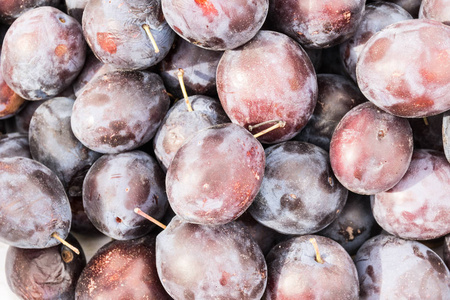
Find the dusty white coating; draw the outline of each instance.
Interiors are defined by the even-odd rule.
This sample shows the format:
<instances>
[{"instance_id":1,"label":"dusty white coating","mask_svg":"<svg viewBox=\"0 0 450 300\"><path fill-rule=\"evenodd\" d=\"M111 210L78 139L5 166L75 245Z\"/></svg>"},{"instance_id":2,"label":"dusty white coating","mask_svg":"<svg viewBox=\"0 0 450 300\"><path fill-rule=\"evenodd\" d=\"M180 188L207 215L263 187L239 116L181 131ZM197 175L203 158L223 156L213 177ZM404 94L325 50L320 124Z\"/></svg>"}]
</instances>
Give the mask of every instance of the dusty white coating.
<instances>
[{"instance_id":1,"label":"dusty white coating","mask_svg":"<svg viewBox=\"0 0 450 300\"><path fill-rule=\"evenodd\" d=\"M416 150L414 154L408 171L398 184L388 191L383 193L380 193L372 197L372 208L374 216L378 223L387 231L400 237L407 239L433 239L450 233L450 203L448 199L450 192L450 165L442 153L429 150Z\"/></svg>"},{"instance_id":2,"label":"dusty white coating","mask_svg":"<svg viewBox=\"0 0 450 300\"><path fill-rule=\"evenodd\" d=\"M66 187L76 173L84 167L90 166L100 155L86 148L81 142L76 139L71 130L70 121L74 100L62 97L57 97L47 101L38 107L31 118L29 132L30 150L34 159L42 163L52 169Z\"/></svg>"},{"instance_id":3,"label":"dusty white coating","mask_svg":"<svg viewBox=\"0 0 450 300\"><path fill-rule=\"evenodd\" d=\"M75 19L52 7L41 7L29 11L20 16L10 28L5 36L1 57L1 66L4 80L13 90L23 98L30 100L36 100L49 98L55 96L69 86L81 70L85 60L86 48L82 33L81 25Z\"/></svg>"},{"instance_id":4,"label":"dusty white coating","mask_svg":"<svg viewBox=\"0 0 450 300\"><path fill-rule=\"evenodd\" d=\"M315 235L306 235L298 237L292 238L275 246L266 257L269 271L268 286L262 299L266 300L285 299L337 299L354 300L358 299L359 286L356 268L349 254L339 244L328 238ZM310 241L311 237L315 239L319 249L320 255L324 262L323 264L316 261L316 253L312 243Z\"/></svg>"},{"instance_id":5,"label":"dusty white coating","mask_svg":"<svg viewBox=\"0 0 450 300\"><path fill-rule=\"evenodd\" d=\"M401 7L393 3L385 2L378 2L376 3L371 3L367 4L364 13L355 33L350 39L340 45L340 54L347 72L355 82L357 81L356 76L356 64L360 54L367 40L377 32L389 25L403 20L412 19L411 15Z\"/></svg>"},{"instance_id":6,"label":"dusty white coating","mask_svg":"<svg viewBox=\"0 0 450 300\"><path fill-rule=\"evenodd\" d=\"M244 44L254 37L262 26L268 12L269 0L255 0L251 1L243 0L229 0L225 2L218 0L162 0L161 3L166 20L173 30L183 38L200 47L213 50L224 50L236 48Z\"/></svg>"},{"instance_id":7,"label":"dusty white coating","mask_svg":"<svg viewBox=\"0 0 450 300\"><path fill-rule=\"evenodd\" d=\"M387 27L375 34L367 43L360 55L356 69L356 73L358 84L363 94L376 105L395 115L403 117L423 117L438 114L450 109L450 85L448 85L450 78L450 27L433 20L416 19L398 22Z\"/></svg>"},{"instance_id":8,"label":"dusty white coating","mask_svg":"<svg viewBox=\"0 0 450 300\"><path fill-rule=\"evenodd\" d=\"M233 222L225 225L215 226L204 226L185 223L178 217L174 217L165 230L157 236L156 245L156 263L158 274L165 289L174 299L240 299L245 300L260 299L265 289L267 278L267 266L260 248L256 243L240 226Z\"/></svg>"},{"instance_id":9,"label":"dusty white coating","mask_svg":"<svg viewBox=\"0 0 450 300\"><path fill-rule=\"evenodd\" d=\"M362 300L389 299L439 299L446 300L450 299L450 273L439 256L426 246L416 241L409 241L387 235L379 235L367 241L359 250L355 258L355 262L361 286L361 291L360 295Z\"/></svg>"},{"instance_id":10,"label":"dusty white coating","mask_svg":"<svg viewBox=\"0 0 450 300\"><path fill-rule=\"evenodd\" d=\"M266 226L284 234L311 234L324 228L335 219L345 203L348 191L334 178L329 164L328 153L315 145L294 141L288 141L266 149L266 161L265 174L259 191L249 211L256 220Z\"/></svg>"}]
</instances>

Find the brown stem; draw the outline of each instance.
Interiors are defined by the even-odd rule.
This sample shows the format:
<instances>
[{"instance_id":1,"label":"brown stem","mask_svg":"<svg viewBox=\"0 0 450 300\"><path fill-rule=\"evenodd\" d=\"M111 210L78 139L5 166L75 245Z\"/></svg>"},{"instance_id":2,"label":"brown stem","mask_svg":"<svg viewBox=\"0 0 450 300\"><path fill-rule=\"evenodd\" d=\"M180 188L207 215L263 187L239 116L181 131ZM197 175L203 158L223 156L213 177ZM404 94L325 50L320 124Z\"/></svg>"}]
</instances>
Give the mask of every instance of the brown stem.
<instances>
[{"instance_id":1,"label":"brown stem","mask_svg":"<svg viewBox=\"0 0 450 300\"><path fill-rule=\"evenodd\" d=\"M56 233L56 232L52 234L52 237L56 239L71 250L78 255L80 254L80 251L75 247L63 239Z\"/></svg>"},{"instance_id":2,"label":"brown stem","mask_svg":"<svg viewBox=\"0 0 450 300\"><path fill-rule=\"evenodd\" d=\"M429 124L427 117L423 117L424 122L427 127Z\"/></svg>"},{"instance_id":3,"label":"brown stem","mask_svg":"<svg viewBox=\"0 0 450 300\"><path fill-rule=\"evenodd\" d=\"M278 128L282 128L285 127L286 123L285 121L275 120L270 120L272 121L267 121L251 126L253 125L249 125L248 127L251 132L254 128L255 128L271 123L277 122L276 124L258 133L253 135L256 139L257 138L269 132Z\"/></svg>"},{"instance_id":4,"label":"brown stem","mask_svg":"<svg viewBox=\"0 0 450 300\"><path fill-rule=\"evenodd\" d=\"M134 212L137 214L145 218L151 222L157 225L163 229L165 229L167 226L158 221L152 217L145 213L140 209L135 207Z\"/></svg>"},{"instance_id":5,"label":"brown stem","mask_svg":"<svg viewBox=\"0 0 450 300\"><path fill-rule=\"evenodd\" d=\"M143 24L142 27L146 33L152 44L154 48L155 52L155 53L159 53L159 49L155 40L150 30L150 26L147 24Z\"/></svg>"},{"instance_id":6,"label":"brown stem","mask_svg":"<svg viewBox=\"0 0 450 300\"><path fill-rule=\"evenodd\" d=\"M310 238L309 240L312 244L315 250L316 254L316 261L321 264L325 263L324 262L322 258L321 257L318 246L317 242L315 238Z\"/></svg>"},{"instance_id":7,"label":"brown stem","mask_svg":"<svg viewBox=\"0 0 450 300\"><path fill-rule=\"evenodd\" d=\"M193 111L192 107L189 100L184 82L183 76L184 74L184 70L181 68L180 67L177 74L180 85L185 101L188 111L191 112Z\"/></svg>"}]
</instances>

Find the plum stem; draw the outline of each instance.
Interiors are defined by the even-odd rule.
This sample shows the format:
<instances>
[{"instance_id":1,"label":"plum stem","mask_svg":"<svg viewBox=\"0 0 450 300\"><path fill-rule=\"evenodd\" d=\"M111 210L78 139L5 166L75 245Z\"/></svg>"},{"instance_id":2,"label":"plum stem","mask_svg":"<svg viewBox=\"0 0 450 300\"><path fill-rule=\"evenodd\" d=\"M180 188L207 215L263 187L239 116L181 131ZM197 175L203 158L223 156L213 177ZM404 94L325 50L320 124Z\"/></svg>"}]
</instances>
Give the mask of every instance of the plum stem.
<instances>
[{"instance_id":1,"label":"plum stem","mask_svg":"<svg viewBox=\"0 0 450 300\"><path fill-rule=\"evenodd\" d=\"M191 112L193 111L192 107L189 100L184 82L183 76L184 74L184 70L181 68L179 68L177 74L180 85L185 101L188 111Z\"/></svg>"},{"instance_id":2,"label":"plum stem","mask_svg":"<svg viewBox=\"0 0 450 300\"><path fill-rule=\"evenodd\" d=\"M163 229L166 229L167 226L158 221L152 217L145 213L140 209L135 207L134 212L137 214L145 218L151 222L157 225Z\"/></svg>"},{"instance_id":3,"label":"plum stem","mask_svg":"<svg viewBox=\"0 0 450 300\"><path fill-rule=\"evenodd\" d=\"M276 124L258 133L253 135L256 139L257 138L269 132L278 128L282 128L285 127L286 123L285 121L277 120L270 120L272 121L267 121L254 125L248 125L249 131L251 131L255 128L271 123L277 122Z\"/></svg>"},{"instance_id":4,"label":"plum stem","mask_svg":"<svg viewBox=\"0 0 450 300\"><path fill-rule=\"evenodd\" d=\"M315 238L310 238L309 240L313 246L315 250L316 256L316 261L321 264L325 263L324 262L322 258L321 257L318 246L317 242Z\"/></svg>"},{"instance_id":5,"label":"plum stem","mask_svg":"<svg viewBox=\"0 0 450 300\"><path fill-rule=\"evenodd\" d=\"M65 246L69 248L71 250L78 255L80 254L80 251L75 247L63 239L55 232L52 235L52 237L56 239Z\"/></svg>"},{"instance_id":6,"label":"plum stem","mask_svg":"<svg viewBox=\"0 0 450 300\"><path fill-rule=\"evenodd\" d=\"M143 24L142 27L146 33L152 44L154 48L155 52L155 53L159 53L159 49L155 40L150 30L150 26L147 24Z\"/></svg>"},{"instance_id":7,"label":"plum stem","mask_svg":"<svg viewBox=\"0 0 450 300\"><path fill-rule=\"evenodd\" d=\"M429 124L427 117L423 117L424 122L427 127Z\"/></svg>"}]
</instances>

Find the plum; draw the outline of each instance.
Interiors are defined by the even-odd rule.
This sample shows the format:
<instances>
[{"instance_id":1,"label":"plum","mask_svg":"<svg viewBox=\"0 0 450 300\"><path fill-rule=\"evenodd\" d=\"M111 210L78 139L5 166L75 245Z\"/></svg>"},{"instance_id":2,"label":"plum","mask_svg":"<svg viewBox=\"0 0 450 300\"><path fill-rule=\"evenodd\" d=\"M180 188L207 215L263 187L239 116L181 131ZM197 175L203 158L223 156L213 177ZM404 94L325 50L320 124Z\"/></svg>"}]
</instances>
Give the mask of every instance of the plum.
<instances>
[{"instance_id":1,"label":"plum","mask_svg":"<svg viewBox=\"0 0 450 300\"><path fill-rule=\"evenodd\" d=\"M269 0L255 0L251 1L241 0L230 0L226 1L214 0L162 0L161 3L163 12L166 19L171 28L179 35L186 40L202 48L213 50L226 50L238 47L246 43L255 36L262 26L267 15L269 6Z\"/></svg>"},{"instance_id":2,"label":"plum","mask_svg":"<svg viewBox=\"0 0 450 300\"><path fill-rule=\"evenodd\" d=\"M20 156L21 157L31 158L31 155L29 145L28 137L26 134L15 132L16 133L4 134L0 134L0 158Z\"/></svg>"},{"instance_id":3,"label":"plum","mask_svg":"<svg viewBox=\"0 0 450 300\"><path fill-rule=\"evenodd\" d=\"M81 25L76 20L55 8L46 6L30 10L20 16L8 30L4 39L1 55L1 68L4 80L11 89L21 97L28 100L38 100L51 98L57 95L68 87L76 77L84 65L86 53L86 45L83 37Z\"/></svg>"},{"instance_id":4,"label":"plum","mask_svg":"<svg viewBox=\"0 0 450 300\"><path fill-rule=\"evenodd\" d=\"M443 23L443 24L450 25L450 1L446 0L422 0L419 11L419 18L436 20Z\"/></svg>"},{"instance_id":5,"label":"plum","mask_svg":"<svg viewBox=\"0 0 450 300\"><path fill-rule=\"evenodd\" d=\"M240 226L233 222L224 225L210 226L193 224L185 222L180 217L174 217L167 227L156 237L156 265L159 277L166 291L175 299L181 300L200 299L237 299L241 300L260 299L266 286L267 278L267 266L261 250L257 244Z\"/></svg>"},{"instance_id":6,"label":"plum","mask_svg":"<svg viewBox=\"0 0 450 300\"><path fill-rule=\"evenodd\" d=\"M268 121L285 121L285 126L266 134L259 138L261 142L270 144L289 140L297 134L306 124L311 116L317 101L317 79L312 63L305 51L293 40L283 34L265 30L259 32L250 42L236 49L225 51L219 63L217 71L217 89L220 100L225 111L233 123L246 127ZM266 129L269 125L257 128L253 133Z\"/></svg>"},{"instance_id":7,"label":"plum","mask_svg":"<svg viewBox=\"0 0 450 300\"><path fill-rule=\"evenodd\" d=\"M355 261L360 284L360 299L449 299L450 293L450 273L441 258L433 250L418 242L405 240L389 235L379 235L365 242L356 254Z\"/></svg>"},{"instance_id":8,"label":"plum","mask_svg":"<svg viewBox=\"0 0 450 300\"><path fill-rule=\"evenodd\" d=\"M0 22L10 24L15 20L22 14L28 11L37 7L46 6L52 6L56 7L60 4L61 0L2 0L0 7Z\"/></svg>"},{"instance_id":9,"label":"plum","mask_svg":"<svg viewBox=\"0 0 450 300\"><path fill-rule=\"evenodd\" d=\"M210 127L202 130L181 146L175 155L168 169L166 179L166 186L169 203L176 214L185 220L193 223L213 225L224 224L236 219L250 206L260 187L264 174L265 155L262 145L244 127L231 123L227 123Z\"/></svg>"},{"instance_id":10,"label":"plum","mask_svg":"<svg viewBox=\"0 0 450 300\"><path fill-rule=\"evenodd\" d=\"M413 136L411 128L407 120L392 115L383 111L370 102L366 102L355 107L346 114L339 123L333 134L330 145L330 158L331 166L338 180L348 189L356 193L369 195L385 191L397 184L406 172L410 163L413 151Z\"/></svg>"},{"instance_id":11,"label":"plum","mask_svg":"<svg viewBox=\"0 0 450 300\"><path fill-rule=\"evenodd\" d=\"M450 203L446 200L450 191L450 166L443 153L431 150L418 149L414 151L410 165L404 177L391 189L385 192L374 195L371 200L373 213L376 220L380 226L388 232L402 238L409 239L425 240L434 239L446 235L450 233Z\"/></svg>"}]
</instances>

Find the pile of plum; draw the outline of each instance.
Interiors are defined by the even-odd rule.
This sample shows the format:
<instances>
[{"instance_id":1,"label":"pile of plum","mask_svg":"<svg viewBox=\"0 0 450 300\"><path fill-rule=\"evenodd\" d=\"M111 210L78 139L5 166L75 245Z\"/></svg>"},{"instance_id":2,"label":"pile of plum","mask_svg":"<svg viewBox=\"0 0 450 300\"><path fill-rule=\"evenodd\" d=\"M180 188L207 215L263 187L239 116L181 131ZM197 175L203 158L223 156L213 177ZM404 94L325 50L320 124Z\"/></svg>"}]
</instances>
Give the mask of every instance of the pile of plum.
<instances>
[{"instance_id":1,"label":"pile of plum","mask_svg":"<svg viewBox=\"0 0 450 300\"><path fill-rule=\"evenodd\" d=\"M10 289L22 299L333 299L450 299L450 0L365 1L361 0L321 0L1 0L0 11L0 242L9 244L5 269ZM87 262L82 247L72 234L84 236L106 235L112 239Z\"/></svg>"}]
</instances>

